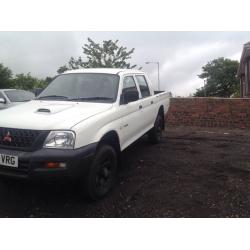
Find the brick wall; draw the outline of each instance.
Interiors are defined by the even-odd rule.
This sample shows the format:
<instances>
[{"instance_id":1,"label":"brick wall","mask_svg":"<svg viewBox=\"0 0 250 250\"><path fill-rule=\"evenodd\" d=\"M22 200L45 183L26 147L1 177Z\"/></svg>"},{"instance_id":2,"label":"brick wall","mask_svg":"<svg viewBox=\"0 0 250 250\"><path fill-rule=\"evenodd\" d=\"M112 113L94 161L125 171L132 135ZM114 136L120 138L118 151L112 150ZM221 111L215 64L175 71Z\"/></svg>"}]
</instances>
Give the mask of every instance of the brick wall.
<instances>
[{"instance_id":1,"label":"brick wall","mask_svg":"<svg viewBox=\"0 0 250 250\"><path fill-rule=\"evenodd\" d=\"M250 129L250 99L243 99L237 98L233 99L227 98L171 98L170 103L170 107L166 117L166 121L168 126L189 126L210 127L231 128Z\"/></svg>"}]
</instances>

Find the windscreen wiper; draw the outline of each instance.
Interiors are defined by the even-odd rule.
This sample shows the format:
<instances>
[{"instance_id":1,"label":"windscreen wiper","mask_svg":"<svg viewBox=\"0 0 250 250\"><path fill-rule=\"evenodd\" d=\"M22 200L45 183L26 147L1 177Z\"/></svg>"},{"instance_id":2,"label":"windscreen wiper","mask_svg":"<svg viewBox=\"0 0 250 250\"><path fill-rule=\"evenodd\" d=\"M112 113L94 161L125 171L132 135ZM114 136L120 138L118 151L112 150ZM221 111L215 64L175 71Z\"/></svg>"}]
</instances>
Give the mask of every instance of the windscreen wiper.
<instances>
[{"instance_id":1,"label":"windscreen wiper","mask_svg":"<svg viewBox=\"0 0 250 250\"><path fill-rule=\"evenodd\" d=\"M67 100L72 101L83 101L87 100L85 101L92 100L113 100L113 98L107 97L102 97L98 96L96 97L85 97L71 98Z\"/></svg>"},{"instance_id":2,"label":"windscreen wiper","mask_svg":"<svg viewBox=\"0 0 250 250\"><path fill-rule=\"evenodd\" d=\"M36 100L51 99L51 98L54 99L52 98L63 99L69 99L69 98L65 96L55 95L49 95L47 96L43 96L36 98Z\"/></svg>"},{"instance_id":3,"label":"windscreen wiper","mask_svg":"<svg viewBox=\"0 0 250 250\"><path fill-rule=\"evenodd\" d=\"M28 99L19 101L17 102L27 102L33 100L31 99Z\"/></svg>"}]
</instances>

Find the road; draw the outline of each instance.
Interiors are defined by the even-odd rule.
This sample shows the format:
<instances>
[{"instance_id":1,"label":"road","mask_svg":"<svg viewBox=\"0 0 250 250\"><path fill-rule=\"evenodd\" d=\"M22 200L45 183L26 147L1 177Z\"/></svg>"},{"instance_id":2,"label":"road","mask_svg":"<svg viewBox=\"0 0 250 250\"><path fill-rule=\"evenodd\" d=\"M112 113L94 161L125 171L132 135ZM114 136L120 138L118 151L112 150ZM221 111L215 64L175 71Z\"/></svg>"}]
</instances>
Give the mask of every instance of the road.
<instances>
[{"instance_id":1,"label":"road","mask_svg":"<svg viewBox=\"0 0 250 250\"><path fill-rule=\"evenodd\" d=\"M116 187L106 198L97 202L90 202L83 198L76 185L72 185L68 183L28 183L12 181L8 182L0 181L0 217L250 217L250 211L250 131L230 130L230 131L201 128L168 128L161 144L151 146L144 137L127 149L123 154L123 165L119 172Z\"/></svg>"}]
</instances>

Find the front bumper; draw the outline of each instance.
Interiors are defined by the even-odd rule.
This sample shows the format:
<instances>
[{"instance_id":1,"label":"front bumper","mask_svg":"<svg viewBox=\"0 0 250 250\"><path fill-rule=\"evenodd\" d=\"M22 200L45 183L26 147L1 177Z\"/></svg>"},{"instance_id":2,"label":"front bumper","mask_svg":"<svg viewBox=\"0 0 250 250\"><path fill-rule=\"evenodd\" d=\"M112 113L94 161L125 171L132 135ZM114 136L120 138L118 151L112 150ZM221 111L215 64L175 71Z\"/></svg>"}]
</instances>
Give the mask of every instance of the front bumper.
<instances>
[{"instance_id":1,"label":"front bumper","mask_svg":"<svg viewBox=\"0 0 250 250\"><path fill-rule=\"evenodd\" d=\"M97 147L97 143L94 143L78 149L71 150L51 149L47 149L43 148L32 152L27 152L4 149L0 148L0 154L2 154L18 156L18 168L7 167L5 166L0 166L0 176L10 177L14 178L25 179L43 179L52 178L52 179L64 177L72 179L77 179L86 174L94 156ZM65 163L65 167L61 168L47 168L45 164L49 162Z\"/></svg>"}]
</instances>

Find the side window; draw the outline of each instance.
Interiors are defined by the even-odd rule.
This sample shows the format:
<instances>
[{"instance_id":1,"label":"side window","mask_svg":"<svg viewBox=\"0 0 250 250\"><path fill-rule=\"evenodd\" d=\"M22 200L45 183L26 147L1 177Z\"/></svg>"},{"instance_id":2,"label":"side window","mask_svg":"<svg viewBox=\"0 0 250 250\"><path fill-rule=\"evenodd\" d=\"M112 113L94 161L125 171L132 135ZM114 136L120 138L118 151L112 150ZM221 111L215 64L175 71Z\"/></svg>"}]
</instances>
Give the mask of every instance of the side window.
<instances>
[{"instance_id":1,"label":"side window","mask_svg":"<svg viewBox=\"0 0 250 250\"><path fill-rule=\"evenodd\" d=\"M123 95L121 100L121 104L128 104L126 103L137 101L139 99L139 95L134 78L131 76L125 76L123 82L123 91L122 89Z\"/></svg>"},{"instance_id":2,"label":"side window","mask_svg":"<svg viewBox=\"0 0 250 250\"><path fill-rule=\"evenodd\" d=\"M135 90L137 91L136 85L133 77L131 76L127 76L124 78L123 85L123 91L135 91Z\"/></svg>"},{"instance_id":3,"label":"side window","mask_svg":"<svg viewBox=\"0 0 250 250\"><path fill-rule=\"evenodd\" d=\"M150 96L150 93L149 88L147 82L145 78L145 76L141 75L136 75L136 79L139 85L140 90L141 92L142 98L144 98Z\"/></svg>"},{"instance_id":4,"label":"side window","mask_svg":"<svg viewBox=\"0 0 250 250\"><path fill-rule=\"evenodd\" d=\"M5 98L1 92L0 93L0 98L6 99Z\"/></svg>"}]
</instances>

